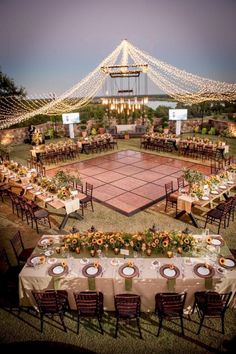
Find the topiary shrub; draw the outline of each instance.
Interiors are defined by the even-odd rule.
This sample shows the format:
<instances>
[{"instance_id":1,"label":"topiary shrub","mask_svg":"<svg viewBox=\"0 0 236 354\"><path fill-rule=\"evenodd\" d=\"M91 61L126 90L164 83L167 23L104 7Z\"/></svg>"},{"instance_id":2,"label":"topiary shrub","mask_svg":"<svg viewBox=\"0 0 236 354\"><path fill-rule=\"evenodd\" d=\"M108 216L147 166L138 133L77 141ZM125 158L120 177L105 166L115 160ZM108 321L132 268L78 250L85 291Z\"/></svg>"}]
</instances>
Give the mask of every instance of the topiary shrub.
<instances>
[{"instance_id":1,"label":"topiary shrub","mask_svg":"<svg viewBox=\"0 0 236 354\"><path fill-rule=\"evenodd\" d=\"M202 128L202 133L201 131L202 135L206 135L207 133L207 128Z\"/></svg>"},{"instance_id":2,"label":"topiary shrub","mask_svg":"<svg viewBox=\"0 0 236 354\"><path fill-rule=\"evenodd\" d=\"M215 127L211 127L211 128L208 132L209 135L216 135L216 128Z\"/></svg>"}]
</instances>

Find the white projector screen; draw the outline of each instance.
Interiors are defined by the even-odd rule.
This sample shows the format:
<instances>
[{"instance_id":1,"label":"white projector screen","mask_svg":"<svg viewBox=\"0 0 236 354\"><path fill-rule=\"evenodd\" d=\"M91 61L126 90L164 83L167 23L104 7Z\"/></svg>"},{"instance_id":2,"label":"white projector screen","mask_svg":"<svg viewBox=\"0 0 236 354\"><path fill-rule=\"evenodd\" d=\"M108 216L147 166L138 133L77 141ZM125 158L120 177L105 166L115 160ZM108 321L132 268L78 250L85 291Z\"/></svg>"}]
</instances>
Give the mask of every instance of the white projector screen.
<instances>
[{"instance_id":1,"label":"white projector screen","mask_svg":"<svg viewBox=\"0 0 236 354\"><path fill-rule=\"evenodd\" d=\"M169 109L169 120L187 120L187 109Z\"/></svg>"},{"instance_id":2,"label":"white projector screen","mask_svg":"<svg viewBox=\"0 0 236 354\"><path fill-rule=\"evenodd\" d=\"M66 114L62 114L62 116L63 124L67 124L80 123L80 114L78 113L64 113Z\"/></svg>"}]
</instances>

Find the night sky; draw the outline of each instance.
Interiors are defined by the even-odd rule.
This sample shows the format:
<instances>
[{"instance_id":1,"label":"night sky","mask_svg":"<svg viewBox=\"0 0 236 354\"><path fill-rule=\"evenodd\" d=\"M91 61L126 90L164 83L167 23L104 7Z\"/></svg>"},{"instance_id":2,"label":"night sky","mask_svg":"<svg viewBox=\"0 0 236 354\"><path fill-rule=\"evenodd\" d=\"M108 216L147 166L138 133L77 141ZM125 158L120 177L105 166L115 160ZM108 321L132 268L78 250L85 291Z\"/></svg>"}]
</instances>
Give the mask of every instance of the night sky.
<instances>
[{"instance_id":1,"label":"night sky","mask_svg":"<svg viewBox=\"0 0 236 354\"><path fill-rule=\"evenodd\" d=\"M140 49L163 61L192 73L212 79L228 82L236 83L236 0L230 0L122 0L118 1L110 0L0 0L0 64L2 71L12 77L18 85L24 86L29 94L47 94L53 91L58 95L82 79L91 71L125 38Z\"/></svg>"}]
</instances>

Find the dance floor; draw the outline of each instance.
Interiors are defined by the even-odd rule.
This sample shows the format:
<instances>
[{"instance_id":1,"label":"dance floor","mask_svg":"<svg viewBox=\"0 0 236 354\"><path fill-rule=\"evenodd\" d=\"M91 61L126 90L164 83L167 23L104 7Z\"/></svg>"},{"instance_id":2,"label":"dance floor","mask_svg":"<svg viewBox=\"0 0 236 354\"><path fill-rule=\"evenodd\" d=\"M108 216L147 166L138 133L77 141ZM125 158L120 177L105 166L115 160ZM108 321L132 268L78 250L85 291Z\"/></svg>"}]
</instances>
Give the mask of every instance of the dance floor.
<instances>
[{"instance_id":1,"label":"dance floor","mask_svg":"<svg viewBox=\"0 0 236 354\"><path fill-rule=\"evenodd\" d=\"M52 177L57 171L62 170L67 173L75 175L79 172L82 181L90 183L94 186L93 196L95 200L127 216L130 216L140 211L165 198L165 184L173 180L175 190L177 187L177 178L183 174L181 170L185 167L200 171L207 175L210 174L210 167L197 163L189 162L177 159L154 155L154 154L129 150L125 150L97 157L81 162L72 163L68 165L51 169L47 171L47 176Z\"/></svg>"}]
</instances>

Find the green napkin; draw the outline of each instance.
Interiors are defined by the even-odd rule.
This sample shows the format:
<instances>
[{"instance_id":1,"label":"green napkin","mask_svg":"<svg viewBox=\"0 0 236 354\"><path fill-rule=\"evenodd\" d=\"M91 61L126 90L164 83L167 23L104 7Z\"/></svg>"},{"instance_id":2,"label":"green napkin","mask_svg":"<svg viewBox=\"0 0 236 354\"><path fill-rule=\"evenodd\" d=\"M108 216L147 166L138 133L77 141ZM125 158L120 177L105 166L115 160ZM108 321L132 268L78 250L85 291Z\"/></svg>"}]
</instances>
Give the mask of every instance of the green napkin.
<instances>
[{"instance_id":1,"label":"green napkin","mask_svg":"<svg viewBox=\"0 0 236 354\"><path fill-rule=\"evenodd\" d=\"M167 282L167 287L169 291L174 291L175 290L176 280L177 279L168 279Z\"/></svg>"},{"instance_id":2,"label":"green napkin","mask_svg":"<svg viewBox=\"0 0 236 354\"><path fill-rule=\"evenodd\" d=\"M95 277L88 277L88 286L89 290L94 291L92 290L96 290L96 286Z\"/></svg>"},{"instance_id":3,"label":"green napkin","mask_svg":"<svg viewBox=\"0 0 236 354\"><path fill-rule=\"evenodd\" d=\"M125 290L127 291L131 291L132 289L132 278L126 278L125 281Z\"/></svg>"},{"instance_id":4,"label":"green napkin","mask_svg":"<svg viewBox=\"0 0 236 354\"><path fill-rule=\"evenodd\" d=\"M209 278L205 278L205 288L209 290L211 290L213 287L213 278L211 277Z\"/></svg>"},{"instance_id":5,"label":"green napkin","mask_svg":"<svg viewBox=\"0 0 236 354\"><path fill-rule=\"evenodd\" d=\"M59 277L55 277L53 278L54 288L55 290L59 290L60 288L60 278Z\"/></svg>"}]
</instances>

